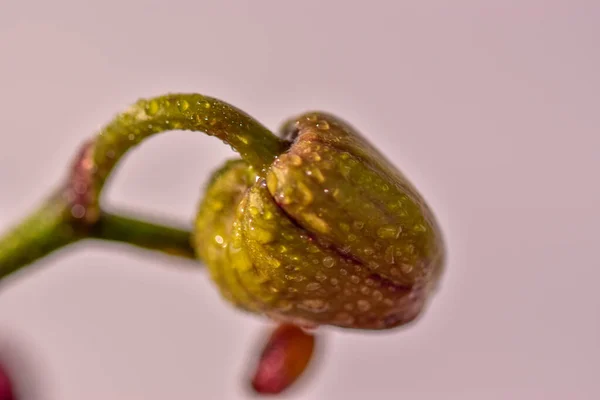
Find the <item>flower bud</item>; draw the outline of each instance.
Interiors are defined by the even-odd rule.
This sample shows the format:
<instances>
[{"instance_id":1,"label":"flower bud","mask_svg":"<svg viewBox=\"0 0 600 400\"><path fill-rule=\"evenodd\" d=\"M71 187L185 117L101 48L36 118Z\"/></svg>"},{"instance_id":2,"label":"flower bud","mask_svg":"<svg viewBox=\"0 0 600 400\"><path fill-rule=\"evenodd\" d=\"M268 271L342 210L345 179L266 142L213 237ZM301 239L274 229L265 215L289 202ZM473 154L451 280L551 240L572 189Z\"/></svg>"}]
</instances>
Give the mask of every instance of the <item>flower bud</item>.
<instances>
[{"instance_id":1,"label":"flower bud","mask_svg":"<svg viewBox=\"0 0 600 400\"><path fill-rule=\"evenodd\" d=\"M260 355L251 383L254 390L261 394L278 394L297 381L304 373L312 357L315 344L315 339L313 335L292 324L284 324L277 327L271 334Z\"/></svg>"},{"instance_id":2,"label":"flower bud","mask_svg":"<svg viewBox=\"0 0 600 400\"><path fill-rule=\"evenodd\" d=\"M438 281L444 263L444 249L440 230L430 209L412 184L379 152L348 124L328 114L308 113L285 124L282 135L290 145L260 176L242 160L230 161L212 177L198 214L195 233L197 252L209 267L211 275L225 297L241 308L266 315L276 320L308 326L327 325L361 329L388 329L410 322L419 315Z\"/></svg>"}]
</instances>

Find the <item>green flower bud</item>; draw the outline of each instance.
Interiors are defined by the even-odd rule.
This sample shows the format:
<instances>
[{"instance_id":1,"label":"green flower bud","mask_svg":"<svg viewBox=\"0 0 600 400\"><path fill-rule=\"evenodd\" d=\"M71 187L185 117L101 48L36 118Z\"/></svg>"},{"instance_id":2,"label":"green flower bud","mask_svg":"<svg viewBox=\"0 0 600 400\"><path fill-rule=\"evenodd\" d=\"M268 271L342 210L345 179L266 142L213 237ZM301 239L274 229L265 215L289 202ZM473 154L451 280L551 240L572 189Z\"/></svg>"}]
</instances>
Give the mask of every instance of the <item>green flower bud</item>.
<instances>
[{"instance_id":1,"label":"green flower bud","mask_svg":"<svg viewBox=\"0 0 600 400\"><path fill-rule=\"evenodd\" d=\"M412 184L379 152L348 124L330 115L319 113L309 113L285 124L281 135L289 142L289 148L272 163L261 177L242 160L230 161L214 175L208 186L207 194L199 209L196 226L196 250L209 267L211 275L224 296L240 308L266 315L276 320L309 326L326 325L363 329L388 329L414 320L423 309L441 274L444 260L444 248L440 230L430 209Z\"/></svg>"}]
</instances>

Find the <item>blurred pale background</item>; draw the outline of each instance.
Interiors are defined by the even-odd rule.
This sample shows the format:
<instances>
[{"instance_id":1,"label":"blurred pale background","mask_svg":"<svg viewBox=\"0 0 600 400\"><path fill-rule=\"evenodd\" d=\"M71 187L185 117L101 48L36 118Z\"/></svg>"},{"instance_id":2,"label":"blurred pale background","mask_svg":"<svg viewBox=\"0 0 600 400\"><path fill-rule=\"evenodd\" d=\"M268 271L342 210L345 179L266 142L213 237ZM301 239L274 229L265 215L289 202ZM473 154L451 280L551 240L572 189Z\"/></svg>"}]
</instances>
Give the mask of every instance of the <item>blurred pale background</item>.
<instances>
[{"instance_id":1,"label":"blurred pale background","mask_svg":"<svg viewBox=\"0 0 600 400\"><path fill-rule=\"evenodd\" d=\"M199 92L227 100L273 128L290 115L314 108L339 114L359 128L412 179L436 211L448 240L449 262L442 288L421 320L409 328L378 335L329 331L323 361L305 384L284 399L600 399L600 291L599 230L600 112L600 2L596 1L368 1L150 1L0 0L0 226L2 230L28 213L61 178L76 147L136 98L174 91ZM69 400L247 399L246 364L264 330L264 320L238 313L220 299L204 272L178 268L176 260L104 245L75 248L3 283L0 296L0 346L24 357L24 369L41 393L35 398ZM176 132L155 138L127 158L108 194L108 203L190 222L209 172L231 153L227 147L201 134Z\"/></svg>"}]
</instances>

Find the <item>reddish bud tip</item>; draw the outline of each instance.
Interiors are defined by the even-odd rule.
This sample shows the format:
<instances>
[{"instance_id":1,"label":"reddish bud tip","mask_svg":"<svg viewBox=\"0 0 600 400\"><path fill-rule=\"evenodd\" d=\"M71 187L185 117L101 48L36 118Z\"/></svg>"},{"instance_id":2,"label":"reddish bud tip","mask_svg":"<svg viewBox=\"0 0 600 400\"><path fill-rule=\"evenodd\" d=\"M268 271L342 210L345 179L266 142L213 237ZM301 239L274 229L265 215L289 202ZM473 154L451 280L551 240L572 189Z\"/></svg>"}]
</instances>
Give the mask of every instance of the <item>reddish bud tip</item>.
<instances>
[{"instance_id":1,"label":"reddish bud tip","mask_svg":"<svg viewBox=\"0 0 600 400\"><path fill-rule=\"evenodd\" d=\"M0 366L0 400L16 400L13 394L13 390L11 381L9 376L2 366Z\"/></svg>"},{"instance_id":2,"label":"reddish bud tip","mask_svg":"<svg viewBox=\"0 0 600 400\"><path fill-rule=\"evenodd\" d=\"M263 350L258 363L256 372L252 381L252 386L257 393L264 394L278 394L290 386L300 377L307 367L312 356L314 348L315 337L297 326L289 324L283 324L276 328L270 337Z\"/></svg>"}]
</instances>

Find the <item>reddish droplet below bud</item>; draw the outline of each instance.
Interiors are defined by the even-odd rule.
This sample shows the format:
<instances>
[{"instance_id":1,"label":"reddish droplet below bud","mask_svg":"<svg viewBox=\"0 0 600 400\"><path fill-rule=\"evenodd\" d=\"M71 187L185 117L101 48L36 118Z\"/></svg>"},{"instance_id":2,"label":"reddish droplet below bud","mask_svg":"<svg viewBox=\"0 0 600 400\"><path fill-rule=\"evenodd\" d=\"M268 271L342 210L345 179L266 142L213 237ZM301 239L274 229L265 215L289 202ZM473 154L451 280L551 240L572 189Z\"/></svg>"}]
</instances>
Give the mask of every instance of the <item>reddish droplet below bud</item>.
<instances>
[{"instance_id":1,"label":"reddish droplet below bud","mask_svg":"<svg viewBox=\"0 0 600 400\"><path fill-rule=\"evenodd\" d=\"M0 364L0 400L14 400L13 390L11 381L9 376L2 366Z\"/></svg>"},{"instance_id":2,"label":"reddish droplet below bud","mask_svg":"<svg viewBox=\"0 0 600 400\"><path fill-rule=\"evenodd\" d=\"M302 374L306 369L312 357L315 341L315 337L297 326L290 324L283 324L276 328L270 337L260 357L254 377L252 381L252 386L257 393L264 394L278 394L294 383Z\"/></svg>"}]
</instances>

